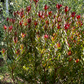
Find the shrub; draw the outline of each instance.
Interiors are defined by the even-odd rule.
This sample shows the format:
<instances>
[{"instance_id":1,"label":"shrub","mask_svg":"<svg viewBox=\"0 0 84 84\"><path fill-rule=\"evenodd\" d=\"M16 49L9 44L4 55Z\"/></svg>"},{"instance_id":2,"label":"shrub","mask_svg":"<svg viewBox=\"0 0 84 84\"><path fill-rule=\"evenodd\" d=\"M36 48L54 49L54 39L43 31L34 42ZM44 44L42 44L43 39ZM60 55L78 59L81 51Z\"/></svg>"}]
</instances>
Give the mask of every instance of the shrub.
<instances>
[{"instance_id":1,"label":"shrub","mask_svg":"<svg viewBox=\"0 0 84 84\"><path fill-rule=\"evenodd\" d=\"M77 15L78 14L81 14L81 16L84 12L84 1L82 0L77 0L79 1L75 0L55 0L51 1L53 0L48 0L48 4L50 5L50 9L54 11L55 11L55 4L58 3L63 3L61 4L65 6L68 5L68 7L71 7L71 11L75 11Z\"/></svg>"},{"instance_id":2,"label":"shrub","mask_svg":"<svg viewBox=\"0 0 84 84\"><path fill-rule=\"evenodd\" d=\"M4 43L6 44L6 48L2 50L3 55L5 60L7 64L12 78L14 83L18 82L18 77L27 82L27 83L36 84L41 84L39 83L48 84L55 84L62 83L66 84L73 83L84 83L83 77L84 75L83 69L84 61L84 56L83 58L84 53L83 48L84 43L83 38L84 33L83 24L83 20L80 15L76 15L76 13L74 12L70 12L70 8L67 6L65 6L65 7L60 4L56 4L56 12L50 11L49 10L49 6L47 5L44 6L43 11L39 11L37 10L38 6L38 0L33 0L33 1L35 4L35 10L32 9L32 4L31 4L25 8L23 8L14 12L13 15L15 17L11 18L8 18L6 19L8 24L6 25L4 25Z\"/></svg>"}]
</instances>

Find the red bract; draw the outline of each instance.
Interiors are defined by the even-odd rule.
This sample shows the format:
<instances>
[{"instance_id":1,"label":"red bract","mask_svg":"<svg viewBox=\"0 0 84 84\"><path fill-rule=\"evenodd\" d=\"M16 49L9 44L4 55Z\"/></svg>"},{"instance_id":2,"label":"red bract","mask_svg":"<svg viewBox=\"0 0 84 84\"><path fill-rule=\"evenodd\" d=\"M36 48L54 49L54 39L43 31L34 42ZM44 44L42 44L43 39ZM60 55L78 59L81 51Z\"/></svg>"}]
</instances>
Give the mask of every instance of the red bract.
<instances>
[{"instance_id":1,"label":"red bract","mask_svg":"<svg viewBox=\"0 0 84 84\"><path fill-rule=\"evenodd\" d=\"M13 28L12 24L10 27L9 25L9 30L10 32Z\"/></svg>"},{"instance_id":2,"label":"red bract","mask_svg":"<svg viewBox=\"0 0 84 84\"><path fill-rule=\"evenodd\" d=\"M2 49L2 53L4 54L5 53L5 49Z\"/></svg>"},{"instance_id":3,"label":"red bract","mask_svg":"<svg viewBox=\"0 0 84 84\"><path fill-rule=\"evenodd\" d=\"M5 24L3 28L4 28L5 31L7 28L7 26Z\"/></svg>"},{"instance_id":4,"label":"red bract","mask_svg":"<svg viewBox=\"0 0 84 84\"><path fill-rule=\"evenodd\" d=\"M46 34L45 33L44 38L48 39L50 37Z\"/></svg>"},{"instance_id":5,"label":"red bract","mask_svg":"<svg viewBox=\"0 0 84 84\"><path fill-rule=\"evenodd\" d=\"M19 23L21 27L23 23L23 22L24 21L20 21Z\"/></svg>"},{"instance_id":6,"label":"red bract","mask_svg":"<svg viewBox=\"0 0 84 84\"><path fill-rule=\"evenodd\" d=\"M18 49L16 52L17 56L18 55L20 54L20 50Z\"/></svg>"},{"instance_id":7,"label":"red bract","mask_svg":"<svg viewBox=\"0 0 84 84\"><path fill-rule=\"evenodd\" d=\"M57 9L61 9L59 8L63 6L61 4L57 4L56 7Z\"/></svg>"},{"instance_id":8,"label":"red bract","mask_svg":"<svg viewBox=\"0 0 84 84\"><path fill-rule=\"evenodd\" d=\"M15 23L15 19L12 19L12 23L14 24Z\"/></svg>"},{"instance_id":9,"label":"red bract","mask_svg":"<svg viewBox=\"0 0 84 84\"><path fill-rule=\"evenodd\" d=\"M55 18L57 16L55 15L52 17Z\"/></svg>"},{"instance_id":10,"label":"red bract","mask_svg":"<svg viewBox=\"0 0 84 84\"><path fill-rule=\"evenodd\" d=\"M49 11L48 14L51 15L52 13L52 11Z\"/></svg>"},{"instance_id":11,"label":"red bract","mask_svg":"<svg viewBox=\"0 0 84 84\"><path fill-rule=\"evenodd\" d=\"M18 11L15 13L19 14L21 12Z\"/></svg>"},{"instance_id":12,"label":"red bract","mask_svg":"<svg viewBox=\"0 0 84 84\"><path fill-rule=\"evenodd\" d=\"M79 61L79 59L76 59L75 62L78 63Z\"/></svg>"},{"instance_id":13,"label":"red bract","mask_svg":"<svg viewBox=\"0 0 84 84\"><path fill-rule=\"evenodd\" d=\"M59 16L57 19L58 22L61 22L62 20Z\"/></svg>"},{"instance_id":14,"label":"red bract","mask_svg":"<svg viewBox=\"0 0 84 84\"><path fill-rule=\"evenodd\" d=\"M49 8L46 4L44 7L44 10L47 10Z\"/></svg>"},{"instance_id":15,"label":"red bract","mask_svg":"<svg viewBox=\"0 0 84 84\"><path fill-rule=\"evenodd\" d=\"M64 26L65 29L67 30L70 26L70 24L66 23Z\"/></svg>"},{"instance_id":16,"label":"red bract","mask_svg":"<svg viewBox=\"0 0 84 84\"><path fill-rule=\"evenodd\" d=\"M72 60L72 58L70 58L69 61L70 63Z\"/></svg>"},{"instance_id":17,"label":"red bract","mask_svg":"<svg viewBox=\"0 0 84 84\"><path fill-rule=\"evenodd\" d=\"M31 23L31 18L29 18L28 21L28 23Z\"/></svg>"},{"instance_id":18,"label":"red bract","mask_svg":"<svg viewBox=\"0 0 84 84\"><path fill-rule=\"evenodd\" d=\"M75 30L75 29L74 25L72 29Z\"/></svg>"},{"instance_id":19,"label":"red bract","mask_svg":"<svg viewBox=\"0 0 84 84\"><path fill-rule=\"evenodd\" d=\"M24 46L22 43L20 46L21 51L22 49L23 51Z\"/></svg>"},{"instance_id":20,"label":"red bract","mask_svg":"<svg viewBox=\"0 0 84 84\"><path fill-rule=\"evenodd\" d=\"M11 22L12 22L12 18L8 20L10 21Z\"/></svg>"},{"instance_id":21,"label":"red bract","mask_svg":"<svg viewBox=\"0 0 84 84\"><path fill-rule=\"evenodd\" d=\"M24 16L24 10L22 8L21 11L19 14L22 19Z\"/></svg>"},{"instance_id":22,"label":"red bract","mask_svg":"<svg viewBox=\"0 0 84 84\"><path fill-rule=\"evenodd\" d=\"M46 12L42 11L42 15L45 15L45 13Z\"/></svg>"},{"instance_id":23,"label":"red bract","mask_svg":"<svg viewBox=\"0 0 84 84\"><path fill-rule=\"evenodd\" d=\"M77 15L76 18L79 19L80 19L80 15Z\"/></svg>"},{"instance_id":24,"label":"red bract","mask_svg":"<svg viewBox=\"0 0 84 84\"><path fill-rule=\"evenodd\" d=\"M57 28L60 29L61 24L60 26L58 23Z\"/></svg>"},{"instance_id":25,"label":"red bract","mask_svg":"<svg viewBox=\"0 0 84 84\"><path fill-rule=\"evenodd\" d=\"M80 20L79 25L80 28L83 24Z\"/></svg>"},{"instance_id":26,"label":"red bract","mask_svg":"<svg viewBox=\"0 0 84 84\"><path fill-rule=\"evenodd\" d=\"M48 17L48 14L46 14L45 17ZM50 13L50 15L51 15L51 14Z\"/></svg>"},{"instance_id":27,"label":"red bract","mask_svg":"<svg viewBox=\"0 0 84 84\"><path fill-rule=\"evenodd\" d=\"M14 24L15 23L15 19L12 18L8 20L10 21L10 22Z\"/></svg>"},{"instance_id":28,"label":"red bract","mask_svg":"<svg viewBox=\"0 0 84 84\"><path fill-rule=\"evenodd\" d=\"M38 23L37 21L34 21L34 22L35 27Z\"/></svg>"},{"instance_id":29,"label":"red bract","mask_svg":"<svg viewBox=\"0 0 84 84\"><path fill-rule=\"evenodd\" d=\"M72 54L71 51L67 51L69 52L66 54L70 56Z\"/></svg>"},{"instance_id":30,"label":"red bract","mask_svg":"<svg viewBox=\"0 0 84 84\"><path fill-rule=\"evenodd\" d=\"M69 7L67 5L65 8L65 12L68 12L69 11Z\"/></svg>"},{"instance_id":31,"label":"red bract","mask_svg":"<svg viewBox=\"0 0 84 84\"><path fill-rule=\"evenodd\" d=\"M35 33L38 34L39 34L39 30L38 32Z\"/></svg>"},{"instance_id":32,"label":"red bract","mask_svg":"<svg viewBox=\"0 0 84 84\"><path fill-rule=\"evenodd\" d=\"M27 26L27 23L25 21L24 25Z\"/></svg>"},{"instance_id":33,"label":"red bract","mask_svg":"<svg viewBox=\"0 0 84 84\"><path fill-rule=\"evenodd\" d=\"M71 17L75 17L75 14L77 13L73 12L72 11Z\"/></svg>"},{"instance_id":34,"label":"red bract","mask_svg":"<svg viewBox=\"0 0 84 84\"><path fill-rule=\"evenodd\" d=\"M42 11L39 11L38 15L41 19L42 15Z\"/></svg>"},{"instance_id":35,"label":"red bract","mask_svg":"<svg viewBox=\"0 0 84 84\"><path fill-rule=\"evenodd\" d=\"M82 33L84 34L84 30Z\"/></svg>"},{"instance_id":36,"label":"red bract","mask_svg":"<svg viewBox=\"0 0 84 84\"><path fill-rule=\"evenodd\" d=\"M40 0L34 0L35 4L36 3Z\"/></svg>"},{"instance_id":37,"label":"red bract","mask_svg":"<svg viewBox=\"0 0 84 84\"><path fill-rule=\"evenodd\" d=\"M73 40L74 43L76 43L76 40Z\"/></svg>"},{"instance_id":38,"label":"red bract","mask_svg":"<svg viewBox=\"0 0 84 84\"><path fill-rule=\"evenodd\" d=\"M68 47L69 46L70 48L70 45L67 40Z\"/></svg>"},{"instance_id":39,"label":"red bract","mask_svg":"<svg viewBox=\"0 0 84 84\"><path fill-rule=\"evenodd\" d=\"M10 19L7 17L6 21L8 21Z\"/></svg>"},{"instance_id":40,"label":"red bract","mask_svg":"<svg viewBox=\"0 0 84 84\"><path fill-rule=\"evenodd\" d=\"M80 23L81 27L83 24L81 21Z\"/></svg>"},{"instance_id":41,"label":"red bract","mask_svg":"<svg viewBox=\"0 0 84 84\"><path fill-rule=\"evenodd\" d=\"M14 37L14 43L16 44L18 40L18 38L16 37Z\"/></svg>"},{"instance_id":42,"label":"red bract","mask_svg":"<svg viewBox=\"0 0 84 84\"><path fill-rule=\"evenodd\" d=\"M43 14L41 18L44 19L45 17Z\"/></svg>"},{"instance_id":43,"label":"red bract","mask_svg":"<svg viewBox=\"0 0 84 84\"><path fill-rule=\"evenodd\" d=\"M14 12L13 15L16 16L17 14L17 12Z\"/></svg>"},{"instance_id":44,"label":"red bract","mask_svg":"<svg viewBox=\"0 0 84 84\"><path fill-rule=\"evenodd\" d=\"M22 38L24 38L26 35L27 34L21 33Z\"/></svg>"},{"instance_id":45,"label":"red bract","mask_svg":"<svg viewBox=\"0 0 84 84\"><path fill-rule=\"evenodd\" d=\"M68 42L68 46L71 47L69 43Z\"/></svg>"},{"instance_id":46,"label":"red bract","mask_svg":"<svg viewBox=\"0 0 84 84\"><path fill-rule=\"evenodd\" d=\"M80 26L78 27L80 27L84 24L80 21L77 21L76 24Z\"/></svg>"},{"instance_id":47,"label":"red bract","mask_svg":"<svg viewBox=\"0 0 84 84\"><path fill-rule=\"evenodd\" d=\"M31 6L27 6L26 9L27 13L28 12L31 10Z\"/></svg>"},{"instance_id":48,"label":"red bract","mask_svg":"<svg viewBox=\"0 0 84 84\"><path fill-rule=\"evenodd\" d=\"M24 16L23 12L20 12L20 17L23 18Z\"/></svg>"},{"instance_id":49,"label":"red bract","mask_svg":"<svg viewBox=\"0 0 84 84\"><path fill-rule=\"evenodd\" d=\"M73 36L71 36L71 39L73 39Z\"/></svg>"},{"instance_id":50,"label":"red bract","mask_svg":"<svg viewBox=\"0 0 84 84\"><path fill-rule=\"evenodd\" d=\"M16 36L17 35L17 31L15 31L14 35Z\"/></svg>"},{"instance_id":51,"label":"red bract","mask_svg":"<svg viewBox=\"0 0 84 84\"><path fill-rule=\"evenodd\" d=\"M57 46L58 49L60 47L60 43L58 41Z\"/></svg>"},{"instance_id":52,"label":"red bract","mask_svg":"<svg viewBox=\"0 0 84 84\"><path fill-rule=\"evenodd\" d=\"M19 9L22 11L19 12L24 12L24 9L23 8Z\"/></svg>"},{"instance_id":53,"label":"red bract","mask_svg":"<svg viewBox=\"0 0 84 84\"><path fill-rule=\"evenodd\" d=\"M56 19L53 20L54 24L56 24Z\"/></svg>"},{"instance_id":54,"label":"red bract","mask_svg":"<svg viewBox=\"0 0 84 84\"><path fill-rule=\"evenodd\" d=\"M47 19L46 24L49 24L49 21Z\"/></svg>"}]
</instances>

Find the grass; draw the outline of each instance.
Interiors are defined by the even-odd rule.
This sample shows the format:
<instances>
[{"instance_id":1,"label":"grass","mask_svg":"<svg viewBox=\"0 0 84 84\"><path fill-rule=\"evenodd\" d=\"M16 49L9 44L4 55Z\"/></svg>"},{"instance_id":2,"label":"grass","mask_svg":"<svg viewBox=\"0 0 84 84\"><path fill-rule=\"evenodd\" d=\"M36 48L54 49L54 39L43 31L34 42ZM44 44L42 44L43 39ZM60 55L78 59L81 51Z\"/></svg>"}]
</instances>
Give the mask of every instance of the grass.
<instances>
[{"instance_id":1,"label":"grass","mask_svg":"<svg viewBox=\"0 0 84 84\"><path fill-rule=\"evenodd\" d=\"M0 84L13 84L13 83L12 79L8 70L8 68L5 62L1 63L2 65L0 67ZM18 83L16 84L24 84L24 82L23 82L19 79L18 78ZM2 55L0 55L0 58L2 58ZM26 84L26 83L25 82L25 84Z\"/></svg>"}]
</instances>

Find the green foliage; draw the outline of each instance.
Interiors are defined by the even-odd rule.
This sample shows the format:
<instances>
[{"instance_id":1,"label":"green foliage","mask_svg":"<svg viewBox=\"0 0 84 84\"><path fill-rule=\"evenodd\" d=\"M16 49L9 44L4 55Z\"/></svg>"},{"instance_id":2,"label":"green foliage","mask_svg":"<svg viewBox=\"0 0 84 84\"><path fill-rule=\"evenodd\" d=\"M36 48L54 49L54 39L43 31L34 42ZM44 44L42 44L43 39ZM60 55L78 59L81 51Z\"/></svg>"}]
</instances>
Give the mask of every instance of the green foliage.
<instances>
[{"instance_id":1,"label":"green foliage","mask_svg":"<svg viewBox=\"0 0 84 84\"><path fill-rule=\"evenodd\" d=\"M3 6L1 2L0 3L0 50L1 52L2 45L1 44L3 35L2 37L3 34L3 31L2 26L4 23L3 19L2 18L3 10Z\"/></svg>"},{"instance_id":2,"label":"green foliage","mask_svg":"<svg viewBox=\"0 0 84 84\"><path fill-rule=\"evenodd\" d=\"M74 84L78 83L80 84L84 83L83 77L84 73L83 69L84 63L84 51L83 47L84 43L83 36L84 32L83 25L83 21L82 17L79 16L81 15L72 14L67 5L67 8L61 5L62 4L57 4L61 7L56 6L58 7L54 9L57 11L50 11L48 6L46 5L44 5L42 11L39 11L39 3L41 2L37 2L33 1L34 2L29 2L29 4L26 8L26 5L22 4L20 6L24 8L19 9L18 6L14 9L16 9L13 14L13 18L8 18L7 23L3 28L4 28L4 40L3 40L6 45L4 49L2 49L2 53L5 60L8 66L8 68L9 70L14 83L16 82L18 83L17 77L23 80L23 82L27 81L25 82L32 84L41 84L39 83L46 84L57 84L61 83L66 84L72 83ZM19 2L16 2L17 6ZM26 2L26 0L23 1Z\"/></svg>"},{"instance_id":3,"label":"green foliage","mask_svg":"<svg viewBox=\"0 0 84 84\"><path fill-rule=\"evenodd\" d=\"M13 6L14 10L18 10L22 8L24 8L29 5L30 5L30 0L15 0L13 3L15 4ZM39 0L38 4L39 2L38 7L39 10L43 10L43 8L44 4L48 4L48 1L44 0ZM32 6L34 9L35 5L32 1Z\"/></svg>"},{"instance_id":4,"label":"green foliage","mask_svg":"<svg viewBox=\"0 0 84 84\"><path fill-rule=\"evenodd\" d=\"M84 12L84 1L82 0L49 0L48 4L50 5L51 10L54 10L55 11L56 4L59 3L65 6L67 6L67 4L70 8L71 6L71 9L72 13L74 11L78 14L83 14Z\"/></svg>"},{"instance_id":5,"label":"green foliage","mask_svg":"<svg viewBox=\"0 0 84 84\"><path fill-rule=\"evenodd\" d=\"M3 25L6 24L7 24L6 19L8 17L10 17L11 19L12 15L12 11L10 10L13 10L12 4L11 6L9 2L9 16L6 12L6 4L4 0L4 3L0 2L0 50L1 52L1 48L4 47L3 40Z\"/></svg>"}]
</instances>

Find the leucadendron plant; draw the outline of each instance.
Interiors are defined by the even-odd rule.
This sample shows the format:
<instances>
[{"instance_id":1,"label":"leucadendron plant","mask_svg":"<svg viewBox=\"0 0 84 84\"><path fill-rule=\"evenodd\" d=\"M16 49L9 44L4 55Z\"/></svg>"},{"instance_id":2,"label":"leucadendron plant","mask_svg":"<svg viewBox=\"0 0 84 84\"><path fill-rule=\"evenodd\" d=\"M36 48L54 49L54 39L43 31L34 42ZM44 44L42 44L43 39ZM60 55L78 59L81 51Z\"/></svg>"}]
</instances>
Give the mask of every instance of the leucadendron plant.
<instances>
[{"instance_id":1,"label":"leucadendron plant","mask_svg":"<svg viewBox=\"0 0 84 84\"><path fill-rule=\"evenodd\" d=\"M40 0L30 0L30 5L23 9L23 8L14 12L13 14L13 18L8 18L6 19L8 24L4 24L4 43L6 44L6 48L2 49L2 52L5 60L8 66L9 71L14 83L15 84L21 79L24 83L26 81L27 83L32 84L70 84L68 83L73 84L79 83L77 84L83 84L84 82L83 78L84 76L84 36L83 19L81 16L76 14L74 10L74 12L70 12L70 8L67 6L62 6L62 4L56 4L56 10L55 12L51 11L49 11L49 6L44 4L43 11L39 11L38 8L38 1ZM33 11L32 7L32 3L34 2L35 4L35 8Z\"/></svg>"}]
</instances>

